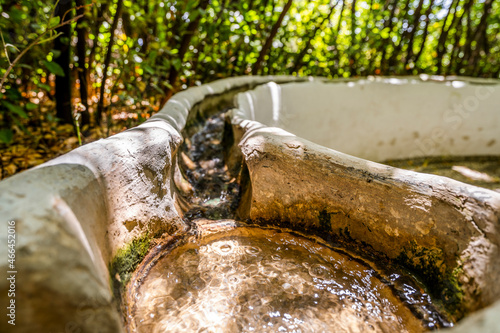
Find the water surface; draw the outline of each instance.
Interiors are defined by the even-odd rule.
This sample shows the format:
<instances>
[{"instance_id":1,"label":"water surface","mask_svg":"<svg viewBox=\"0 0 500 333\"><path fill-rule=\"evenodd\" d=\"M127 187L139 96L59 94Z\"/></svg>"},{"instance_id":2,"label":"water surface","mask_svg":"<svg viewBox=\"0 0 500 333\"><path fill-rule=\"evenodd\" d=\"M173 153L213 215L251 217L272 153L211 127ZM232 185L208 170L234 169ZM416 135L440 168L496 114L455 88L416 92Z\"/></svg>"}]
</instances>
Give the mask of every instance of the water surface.
<instances>
[{"instance_id":1,"label":"water surface","mask_svg":"<svg viewBox=\"0 0 500 333\"><path fill-rule=\"evenodd\" d=\"M385 278L370 265L342 251L332 249L312 239L277 229L266 229L247 226L201 237L194 237L186 243L174 249L154 266L135 295L132 326L136 332L418 332L447 325L433 307L430 298L418 284L397 273Z\"/></svg>"}]
</instances>

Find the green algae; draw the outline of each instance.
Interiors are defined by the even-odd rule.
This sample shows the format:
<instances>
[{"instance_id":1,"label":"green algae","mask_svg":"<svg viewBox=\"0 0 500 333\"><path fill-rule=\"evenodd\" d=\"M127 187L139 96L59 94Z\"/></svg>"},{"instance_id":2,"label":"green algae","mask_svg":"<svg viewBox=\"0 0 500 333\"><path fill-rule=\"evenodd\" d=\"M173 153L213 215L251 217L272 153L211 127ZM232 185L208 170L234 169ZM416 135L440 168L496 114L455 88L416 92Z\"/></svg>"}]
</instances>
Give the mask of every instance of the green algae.
<instances>
[{"instance_id":1,"label":"green algae","mask_svg":"<svg viewBox=\"0 0 500 333\"><path fill-rule=\"evenodd\" d=\"M444 255L441 249L433 248L432 249L420 246L413 239L403 250L396 259L397 263L415 273L419 278L426 285L429 290L440 302L447 312L457 320L463 317L465 309L463 307L464 292L459 282L459 278L463 273L463 268L459 266L451 268L444 263Z\"/></svg>"},{"instance_id":2,"label":"green algae","mask_svg":"<svg viewBox=\"0 0 500 333\"><path fill-rule=\"evenodd\" d=\"M111 282L114 294L119 300L122 291L130 279L134 271L147 254L150 248L151 240L154 238L147 233L135 239L131 242L120 249L110 263L109 268L112 282Z\"/></svg>"}]
</instances>

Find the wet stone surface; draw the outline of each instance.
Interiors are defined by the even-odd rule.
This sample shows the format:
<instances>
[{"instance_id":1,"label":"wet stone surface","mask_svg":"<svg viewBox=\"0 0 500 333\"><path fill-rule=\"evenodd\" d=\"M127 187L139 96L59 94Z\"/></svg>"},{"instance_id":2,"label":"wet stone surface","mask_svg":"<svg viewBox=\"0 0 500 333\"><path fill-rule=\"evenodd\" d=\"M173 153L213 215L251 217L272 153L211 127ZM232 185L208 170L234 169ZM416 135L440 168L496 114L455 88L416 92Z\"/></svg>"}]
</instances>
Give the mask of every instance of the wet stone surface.
<instances>
[{"instance_id":1,"label":"wet stone surface","mask_svg":"<svg viewBox=\"0 0 500 333\"><path fill-rule=\"evenodd\" d=\"M234 210L237 208L240 192L240 187L235 176L230 175L224 161L224 148L222 142L224 134L224 113L219 113L206 120L204 126L196 133L192 137L185 139L183 146L183 151L181 157L181 162L187 179L192 186L194 191L187 199L191 205L191 209L184 214L187 219L200 218L220 219L223 218L232 218Z\"/></svg>"},{"instance_id":2,"label":"wet stone surface","mask_svg":"<svg viewBox=\"0 0 500 333\"><path fill-rule=\"evenodd\" d=\"M395 269L388 272L372 263L355 257L344 250L332 248L321 240L300 235L284 229L259 227L221 219L232 219L239 202L241 189L236 175L229 173L224 160L225 119L222 112L209 117L192 136L186 135L179 158L181 169L190 186L183 199L187 202L184 217L191 227L188 235L156 258L161 258L144 275L137 278L138 282L130 296L128 315L130 332L418 332L452 326L439 312L422 285L410 276ZM151 264L144 262L143 268Z\"/></svg>"},{"instance_id":3,"label":"wet stone surface","mask_svg":"<svg viewBox=\"0 0 500 333\"><path fill-rule=\"evenodd\" d=\"M227 231L190 238L188 242L174 249L153 267L134 296L133 319L133 331L138 332L419 332L440 327L449 326L435 310L430 298L418 284L407 276L395 273L385 278L370 264L355 258L345 252L332 249L314 240L279 229L250 226L241 226Z\"/></svg>"},{"instance_id":4,"label":"wet stone surface","mask_svg":"<svg viewBox=\"0 0 500 333\"><path fill-rule=\"evenodd\" d=\"M396 167L420 172L433 174L448 177L466 183L482 187L500 192L500 156L457 156L453 157L433 157L388 161L383 163Z\"/></svg>"}]
</instances>

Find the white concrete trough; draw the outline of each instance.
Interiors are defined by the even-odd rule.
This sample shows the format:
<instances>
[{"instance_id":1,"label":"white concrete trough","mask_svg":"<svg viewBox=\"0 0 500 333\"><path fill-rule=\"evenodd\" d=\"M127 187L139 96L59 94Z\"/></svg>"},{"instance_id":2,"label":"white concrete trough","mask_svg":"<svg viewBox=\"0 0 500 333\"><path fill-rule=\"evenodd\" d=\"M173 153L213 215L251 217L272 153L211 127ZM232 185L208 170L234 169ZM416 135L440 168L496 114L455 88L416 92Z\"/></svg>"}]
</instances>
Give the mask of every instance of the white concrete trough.
<instances>
[{"instance_id":1,"label":"white concrete trough","mask_svg":"<svg viewBox=\"0 0 500 333\"><path fill-rule=\"evenodd\" d=\"M239 218L263 224L276 224L322 236L327 240L344 242L377 256L396 261L419 276L442 302L452 318L464 318L452 330L459 332L500 331L495 320L500 311L500 285L496 282L500 275L499 241L500 193L441 177L393 168L372 161L442 155L500 155L500 85L498 81L471 79L389 78L335 81L286 77L243 77L221 80L176 94L159 113L140 126L80 148L49 162L0 182L0 215L3 227L0 233L1 270L13 279L0 279L0 301L9 316L0 322L0 332L125 332L125 320L111 289L124 277L115 272L117 262L132 269L157 239L183 234L189 227L183 219L184 209L180 199L184 180L177 164L184 133L200 119L223 108L233 108L226 116L232 127L229 167L242 168L244 192L237 211ZM8 261L11 250L15 248L15 260Z\"/></svg>"}]
</instances>

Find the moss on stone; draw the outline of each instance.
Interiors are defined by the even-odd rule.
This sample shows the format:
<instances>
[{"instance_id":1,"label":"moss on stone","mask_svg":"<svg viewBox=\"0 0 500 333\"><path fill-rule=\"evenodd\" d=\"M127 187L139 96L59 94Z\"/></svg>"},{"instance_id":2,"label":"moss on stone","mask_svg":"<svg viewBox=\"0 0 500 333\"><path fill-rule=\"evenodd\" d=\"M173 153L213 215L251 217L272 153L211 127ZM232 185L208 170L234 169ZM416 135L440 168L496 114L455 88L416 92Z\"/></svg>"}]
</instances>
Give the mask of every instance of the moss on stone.
<instances>
[{"instance_id":1,"label":"moss on stone","mask_svg":"<svg viewBox=\"0 0 500 333\"><path fill-rule=\"evenodd\" d=\"M401 252L397 258L398 263L403 266L418 274L420 278L428 288L431 293L435 296L449 313L457 320L464 316L464 311L462 302L464 297L464 293L458 279L464 270L459 266L452 268L448 267L444 262L444 255L441 249L434 248L430 249L425 247L419 246L413 239L406 248Z\"/></svg>"},{"instance_id":2,"label":"moss on stone","mask_svg":"<svg viewBox=\"0 0 500 333\"><path fill-rule=\"evenodd\" d=\"M119 250L111 262L109 269L112 281L112 285L115 296L119 299L122 290L130 279L135 269L149 251L152 237L147 233L142 236L134 240Z\"/></svg>"}]
</instances>

